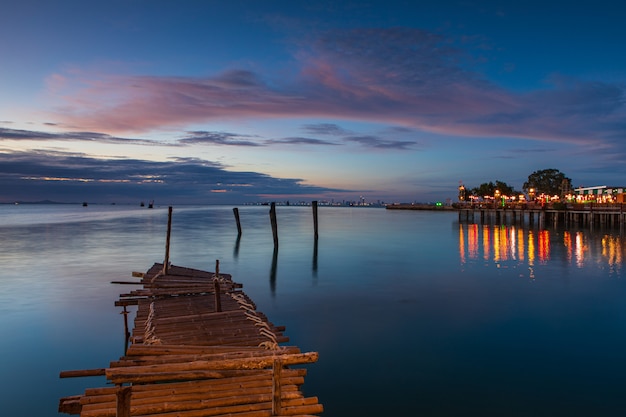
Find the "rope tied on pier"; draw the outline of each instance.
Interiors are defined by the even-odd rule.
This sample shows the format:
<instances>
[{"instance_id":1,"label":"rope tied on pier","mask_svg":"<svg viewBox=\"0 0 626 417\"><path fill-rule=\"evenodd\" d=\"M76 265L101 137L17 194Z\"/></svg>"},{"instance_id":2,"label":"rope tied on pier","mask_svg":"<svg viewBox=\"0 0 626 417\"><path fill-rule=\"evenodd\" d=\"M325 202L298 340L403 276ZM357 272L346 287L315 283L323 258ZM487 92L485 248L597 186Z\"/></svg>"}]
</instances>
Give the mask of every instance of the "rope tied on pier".
<instances>
[{"instance_id":1,"label":"rope tied on pier","mask_svg":"<svg viewBox=\"0 0 626 417\"><path fill-rule=\"evenodd\" d=\"M226 277L219 274L213 274L212 279L214 281L216 280L220 282L221 283L230 282L231 280Z\"/></svg>"},{"instance_id":2,"label":"rope tied on pier","mask_svg":"<svg viewBox=\"0 0 626 417\"><path fill-rule=\"evenodd\" d=\"M143 343L148 345L155 344L161 344L161 340L154 334L155 330L155 327L153 323L153 319L155 314L154 302L150 302L149 313L145 325L144 339Z\"/></svg>"},{"instance_id":3,"label":"rope tied on pier","mask_svg":"<svg viewBox=\"0 0 626 417\"><path fill-rule=\"evenodd\" d=\"M247 320L251 320L258 329L260 335L265 337L270 340L261 342L258 346L271 350L276 350L280 349L275 334L267 322L257 315L255 308L252 304L248 302L243 294L230 293L230 296L239 304L239 308L243 309Z\"/></svg>"},{"instance_id":4,"label":"rope tied on pier","mask_svg":"<svg viewBox=\"0 0 626 417\"><path fill-rule=\"evenodd\" d=\"M232 281L226 277L222 276L218 274L214 274L211 279L211 281L216 288L224 286L225 288L225 292L232 291Z\"/></svg>"}]
</instances>

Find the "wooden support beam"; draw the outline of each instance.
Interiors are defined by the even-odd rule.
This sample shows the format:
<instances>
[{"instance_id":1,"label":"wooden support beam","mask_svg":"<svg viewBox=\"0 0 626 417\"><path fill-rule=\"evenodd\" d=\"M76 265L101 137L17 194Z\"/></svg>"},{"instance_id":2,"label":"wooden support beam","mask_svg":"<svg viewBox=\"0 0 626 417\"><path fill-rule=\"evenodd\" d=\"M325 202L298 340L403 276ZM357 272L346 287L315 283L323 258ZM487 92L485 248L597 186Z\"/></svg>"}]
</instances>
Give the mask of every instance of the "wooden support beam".
<instances>
[{"instance_id":1,"label":"wooden support beam","mask_svg":"<svg viewBox=\"0 0 626 417\"><path fill-rule=\"evenodd\" d=\"M116 395L116 417L131 417L131 400L132 386L122 386L117 389Z\"/></svg>"},{"instance_id":2,"label":"wooden support beam","mask_svg":"<svg viewBox=\"0 0 626 417\"><path fill-rule=\"evenodd\" d=\"M218 278L214 278L214 287L215 307L215 312L222 312L221 298L220 283Z\"/></svg>"},{"instance_id":3,"label":"wooden support beam","mask_svg":"<svg viewBox=\"0 0 626 417\"><path fill-rule=\"evenodd\" d=\"M167 233L166 242L165 257L163 265L163 274L168 274L169 263L170 245L171 234L172 218L172 206L169 206L168 211L168 218Z\"/></svg>"},{"instance_id":4,"label":"wooden support beam","mask_svg":"<svg viewBox=\"0 0 626 417\"><path fill-rule=\"evenodd\" d=\"M272 379L273 383L272 402L272 415L276 416L280 416L282 414L281 397L282 392L281 390L282 362L280 359L275 359L273 363L273 372Z\"/></svg>"}]
</instances>

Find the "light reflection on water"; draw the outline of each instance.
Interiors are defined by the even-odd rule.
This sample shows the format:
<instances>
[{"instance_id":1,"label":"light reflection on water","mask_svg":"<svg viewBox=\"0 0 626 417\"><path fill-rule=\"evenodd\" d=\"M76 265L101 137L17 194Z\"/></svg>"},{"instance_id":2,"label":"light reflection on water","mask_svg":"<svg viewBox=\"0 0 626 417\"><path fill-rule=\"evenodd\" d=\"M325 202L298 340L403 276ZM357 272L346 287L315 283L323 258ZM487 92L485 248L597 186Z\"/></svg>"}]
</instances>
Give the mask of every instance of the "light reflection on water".
<instances>
[{"instance_id":1,"label":"light reflection on water","mask_svg":"<svg viewBox=\"0 0 626 417\"><path fill-rule=\"evenodd\" d=\"M609 272L609 276L620 276L625 248L621 235L615 235L616 231L591 233L587 231L553 230L535 230L513 225L499 225L459 224L458 228L459 236L459 253L461 264L478 260L492 261L497 265L508 263L527 264L530 271L537 263L544 265L551 261L561 261L572 267L583 268L586 263L595 263Z\"/></svg>"},{"instance_id":2,"label":"light reflection on water","mask_svg":"<svg viewBox=\"0 0 626 417\"><path fill-rule=\"evenodd\" d=\"M218 258L223 272L231 273L274 324L285 325L292 344L321 353L319 362L308 367L305 394L319 396L328 416L352 415L369 416L392 415L458 416L622 415L625 411L621 393L626 373L626 316L622 262L625 248L619 231L564 230L492 225L459 224L455 213L402 212L371 209L319 207L320 239L315 244L310 207L278 207L279 250L275 253L267 207L239 207L243 231L239 241L231 207L174 207L170 258L174 264L212 270ZM60 370L103 367L122 354L123 320L113 302L130 288L109 284L114 280L131 280L130 271L143 271L164 257L167 208L51 206L0 206L0 285L0 372L11 384L8 395L0 396L0 408L8 415L55 416L58 399L104 383L98 379L58 380Z\"/></svg>"}]
</instances>

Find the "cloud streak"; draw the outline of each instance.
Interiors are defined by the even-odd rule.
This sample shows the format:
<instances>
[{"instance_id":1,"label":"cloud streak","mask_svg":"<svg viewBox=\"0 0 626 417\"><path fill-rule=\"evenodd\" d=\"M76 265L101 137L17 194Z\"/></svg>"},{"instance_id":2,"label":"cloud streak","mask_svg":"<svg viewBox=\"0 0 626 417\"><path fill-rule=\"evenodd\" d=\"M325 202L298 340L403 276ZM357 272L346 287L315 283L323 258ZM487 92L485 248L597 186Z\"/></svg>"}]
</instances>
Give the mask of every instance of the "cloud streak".
<instances>
[{"instance_id":1,"label":"cloud streak","mask_svg":"<svg viewBox=\"0 0 626 417\"><path fill-rule=\"evenodd\" d=\"M187 132L187 136L178 140L178 143L183 145L194 144L222 145L233 146L254 147L263 145L257 141L250 140L251 136L247 135L241 135L233 133L223 132L195 131Z\"/></svg>"},{"instance_id":2,"label":"cloud streak","mask_svg":"<svg viewBox=\"0 0 626 417\"><path fill-rule=\"evenodd\" d=\"M385 149L406 150L414 146L416 142L408 141L403 141L391 140L383 139L379 137L370 135L364 136L350 136L345 139L350 142L354 142L371 148L381 149Z\"/></svg>"},{"instance_id":3,"label":"cloud streak","mask_svg":"<svg viewBox=\"0 0 626 417\"><path fill-rule=\"evenodd\" d=\"M104 143L119 144L154 145L156 141L144 139L134 139L112 136L107 134L94 132L73 132L53 133L36 131L0 128L0 141L5 140L15 140L19 141L23 140L36 141L80 141Z\"/></svg>"},{"instance_id":4,"label":"cloud streak","mask_svg":"<svg viewBox=\"0 0 626 417\"><path fill-rule=\"evenodd\" d=\"M353 133L342 128L336 124L326 123L319 123L317 124L307 124L303 126L303 130L309 133L318 135L341 136L347 136Z\"/></svg>"},{"instance_id":5,"label":"cloud streak","mask_svg":"<svg viewBox=\"0 0 626 417\"><path fill-rule=\"evenodd\" d=\"M450 135L517 138L577 142L588 140L590 134L599 139L623 136L626 130L621 122L626 116L624 85L599 82L576 82L554 78L545 90L520 93L501 88L471 69L472 58L453 46L453 40L422 30L405 28L386 29L360 29L327 32L310 41L299 43L296 57L300 66L299 77L291 80L267 82L261 74L239 69L204 78L137 76L105 76L93 78L74 79L66 99L55 118L65 126L79 126L88 130L111 132L143 132L161 128L218 120L235 120L241 118L292 118L299 117L373 121ZM240 146L254 146L247 139L206 135L201 139L195 137L191 136L182 142L208 142L226 144L233 139L240 140ZM332 124L308 125L309 132L327 135L346 135Z\"/></svg>"},{"instance_id":6,"label":"cloud streak","mask_svg":"<svg viewBox=\"0 0 626 417\"><path fill-rule=\"evenodd\" d=\"M336 146L340 144L333 142L319 139L303 137L287 137L289 138L273 139L267 141L268 144L274 144L297 145L312 145L317 146L321 145L326 146Z\"/></svg>"},{"instance_id":7,"label":"cloud streak","mask_svg":"<svg viewBox=\"0 0 626 417\"><path fill-rule=\"evenodd\" d=\"M164 162L158 162L134 159L98 159L75 153L43 151L21 152L0 152L0 185L5 196L11 196L12 200L32 201L47 200L71 202L89 201L106 203L115 202L135 203L142 199L171 203L179 202L208 204L258 201L261 195L272 195L286 198L338 192L343 190L305 185L301 179L289 178L276 178L262 173L229 171L221 164L197 158L179 158Z\"/></svg>"}]
</instances>

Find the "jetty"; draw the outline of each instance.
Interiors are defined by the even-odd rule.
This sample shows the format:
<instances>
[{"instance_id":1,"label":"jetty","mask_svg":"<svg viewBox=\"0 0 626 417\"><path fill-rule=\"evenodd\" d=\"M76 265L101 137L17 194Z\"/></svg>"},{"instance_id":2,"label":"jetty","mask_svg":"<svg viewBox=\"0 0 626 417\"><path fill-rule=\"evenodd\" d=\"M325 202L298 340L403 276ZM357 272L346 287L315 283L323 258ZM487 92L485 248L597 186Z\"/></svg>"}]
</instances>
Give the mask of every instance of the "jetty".
<instances>
[{"instance_id":1,"label":"jetty","mask_svg":"<svg viewBox=\"0 0 626 417\"><path fill-rule=\"evenodd\" d=\"M581 227L623 227L626 223L626 204L591 203L581 204L573 203L557 205L553 204L544 204L530 203L528 204L462 204L457 206L460 222L474 222L498 224L522 224L526 223L530 225L537 224L541 227L548 225L570 227L574 226Z\"/></svg>"},{"instance_id":2,"label":"jetty","mask_svg":"<svg viewBox=\"0 0 626 417\"><path fill-rule=\"evenodd\" d=\"M171 265L156 262L146 273L133 273L134 281L113 283L138 285L138 289L122 294L115 305L123 309L126 350L123 356L103 368L60 372L60 378L76 377L105 376L108 385L86 389L83 394L60 398L59 412L86 417L174 416L183 417L216 416L227 417L314 416L324 411L317 397L305 397L301 390L307 370L301 366L318 361L318 352L301 352L298 347L281 345L290 340L283 333L285 327L273 325L242 290L242 285L234 282L229 274L219 273L219 260L213 272ZM129 306L137 306L132 330L128 324Z\"/></svg>"}]
</instances>

